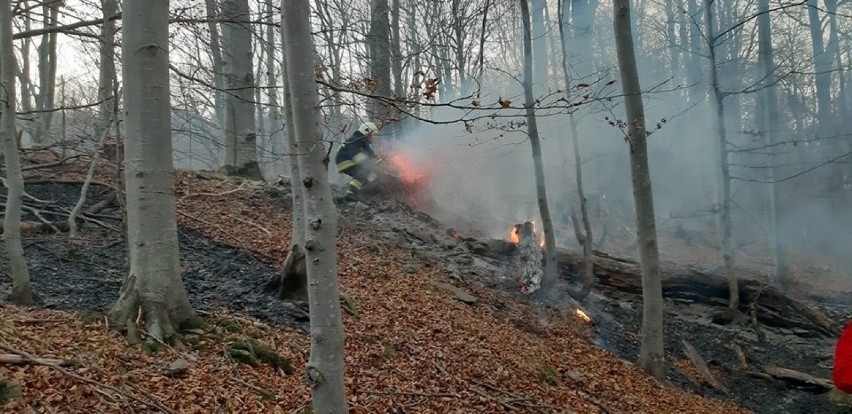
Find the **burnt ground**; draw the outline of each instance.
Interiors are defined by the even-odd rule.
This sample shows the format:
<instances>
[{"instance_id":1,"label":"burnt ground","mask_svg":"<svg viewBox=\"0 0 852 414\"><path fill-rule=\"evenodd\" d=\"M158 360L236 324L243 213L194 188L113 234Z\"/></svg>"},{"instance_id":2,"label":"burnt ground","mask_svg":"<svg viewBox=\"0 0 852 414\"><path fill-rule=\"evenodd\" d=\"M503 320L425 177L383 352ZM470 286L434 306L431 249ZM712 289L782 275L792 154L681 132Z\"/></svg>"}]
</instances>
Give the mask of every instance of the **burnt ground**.
<instances>
[{"instance_id":1,"label":"burnt ground","mask_svg":"<svg viewBox=\"0 0 852 414\"><path fill-rule=\"evenodd\" d=\"M739 343L752 366L772 365L799 370L819 377L830 378L834 338L803 338L790 333L766 328L768 341L761 344L743 319L728 327L711 324L709 315L716 309L694 303L666 301L666 348L668 355L667 382L705 396L731 401L759 413L849 413L831 403L826 395L778 381L755 378L737 370L738 360L728 344ZM68 256L65 235L38 235L25 238L25 248L38 305L49 308L71 310L104 311L117 299L127 260L126 245L120 232L119 209L114 204L98 213L96 218L113 230L92 222L81 221L81 232L87 240L75 256ZM307 304L279 301L263 289L265 281L279 270L268 258L216 242L195 231L181 228L179 236L183 272L190 300L196 309L211 310L223 308L251 315L267 322L293 327L305 331L308 325ZM359 227L376 231L376 235L412 249L413 262L404 266L440 266L451 281L457 285L495 289L523 301L530 299L517 292L516 285L505 270L507 263L506 257L488 257L487 239L461 239L427 216L402 208L359 204L341 208L345 217ZM585 305L595 318L596 344L628 361L635 361L639 346L638 340L641 323L641 296L597 290ZM687 340L696 347L731 393L726 395L685 375L672 365L672 360L685 360L681 340ZM61 206L73 206L79 195L80 185L43 183L27 185L28 194ZM109 188L92 186L87 206L103 199ZM42 214L52 220L62 219L62 212L48 213L53 207L43 206ZM9 277L1 277L0 295L8 291ZM576 280L576 269L563 269L565 278ZM25 211L23 220L36 221L31 213Z\"/></svg>"},{"instance_id":2,"label":"burnt ground","mask_svg":"<svg viewBox=\"0 0 852 414\"><path fill-rule=\"evenodd\" d=\"M122 281L126 274L127 258L126 242L118 230L120 226L118 206L113 205L97 213L97 220L115 229L108 229L98 224L80 220L80 233L85 240L75 254L69 254L66 234L24 236L25 253L29 267L37 306L63 310L106 311L117 300ZM195 230L179 228L180 254L186 288L192 305L199 310L215 310L223 308L247 314L267 322L288 326L307 332L308 324L307 304L281 301L263 289L265 281L279 270L268 258L211 240ZM27 192L38 199L55 202L54 206L73 206L79 196L80 186L76 184L44 184L27 185ZM89 191L87 207L99 201L111 190L101 186L93 186ZM42 215L49 220L65 219L58 208L44 207ZM10 287L10 279L4 276L0 280L0 295L6 296ZM30 212L24 211L23 221L37 220ZM5 199L5 190L0 186L0 193ZM30 206L37 203L26 201ZM58 214L49 214L50 209Z\"/></svg>"}]
</instances>

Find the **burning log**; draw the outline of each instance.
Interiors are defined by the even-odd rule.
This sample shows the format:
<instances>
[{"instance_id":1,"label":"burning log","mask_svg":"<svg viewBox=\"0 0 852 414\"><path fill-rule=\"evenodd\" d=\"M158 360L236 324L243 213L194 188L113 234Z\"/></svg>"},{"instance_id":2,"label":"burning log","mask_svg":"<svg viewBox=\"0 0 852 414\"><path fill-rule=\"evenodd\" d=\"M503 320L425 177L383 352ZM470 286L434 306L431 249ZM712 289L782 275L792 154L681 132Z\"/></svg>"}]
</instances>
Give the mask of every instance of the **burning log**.
<instances>
[{"instance_id":1,"label":"burning log","mask_svg":"<svg viewBox=\"0 0 852 414\"><path fill-rule=\"evenodd\" d=\"M752 305L757 308L756 318L764 325L788 330L797 336L811 336L836 337L838 328L831 319L818 310L776 288L756 280L742 279L740 283L740 312L748 314ZM727 281L724 277L683 269L669 267L664 269L663 292L665 297L682 299L714 306L727 301L728 297ZM638 264L629 261L600 255L595 252L595 269L600 287L630 294L641 295L641 272ZM582 265L582 258L562 249L557 255L560 266L575 269Z\"/></svg>"},{"instance_id":2,"label":"burning log","mask_svg":"<svg viewBox=\"0 0 852 414\"><path fill-rule=\"evenodd\" d=\"M535 230L535 224L529 221L522 224L516 224L510 231L509 238L517 247L517 251L512 260L511 272L518 278L520 291L526 293L532 293L538 290L541 286L541 281L544 275L544 270L542 262L543 255L539 237Z\"/></svg>"}]
</instances>

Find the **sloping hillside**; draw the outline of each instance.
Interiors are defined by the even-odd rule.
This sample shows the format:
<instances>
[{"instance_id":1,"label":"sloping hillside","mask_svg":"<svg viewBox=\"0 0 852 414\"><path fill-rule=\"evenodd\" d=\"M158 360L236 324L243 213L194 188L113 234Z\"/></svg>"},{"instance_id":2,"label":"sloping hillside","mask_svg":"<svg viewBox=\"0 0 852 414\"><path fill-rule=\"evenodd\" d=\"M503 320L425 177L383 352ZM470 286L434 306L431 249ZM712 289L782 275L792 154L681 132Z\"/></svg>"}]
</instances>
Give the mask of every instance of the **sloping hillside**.
<instances>
[{"instance_id":1,"label":"sloping hillside","mask_svg":"<svg viewBox=\"0 0 852 414\"><path fill-rule=\"evenodd\" d=\"M76 259L62 256L63 235L42 235L26 244L36 289L51 284L76 285L75 278L88 281L87 289L63 296L62 289L43 289L38 301L64 311L2 307L2 353L75 361L63 371L42 361L0 365L1 375L21 381L23 398L4 408L9 412L302 412L310 397L301 375L308 351L303 304L282 304L261 288L283 257L289 241L290 216L288 186L242 183L188 173L180 173L178 193L185 276L193 304L204 311L210 325L205 330L189 333L185 347L149 353L127 345L123 338L107 330L99 314L117 294L124 257L100 252L107 246L123 247L114 231L87 224L84 230L94 248ZM467 283L463 288L476 299L475 303L450 286L465 274L453 273L406 241L407 232L393 226L392 216L409 213L389 207L386 223L355 207L343 211L340 232L340 275L346 311L346 373L350 403L355 412L677 412L681 413L746 412L729 404L710 400L649 379L627 362L592 345L589 326L575 315L540 309L519 294L491 289L483 283ZM248 340L292 361L292 375L261 361L256 368L234 362L246 354L235 347ZM433 243L451 254L460 241L450 235ZM187 369L169 377L163 369L180 358L187 362ZM245 316L224 316L218 307L229 307Z\"/></svg>"}]
</instances>

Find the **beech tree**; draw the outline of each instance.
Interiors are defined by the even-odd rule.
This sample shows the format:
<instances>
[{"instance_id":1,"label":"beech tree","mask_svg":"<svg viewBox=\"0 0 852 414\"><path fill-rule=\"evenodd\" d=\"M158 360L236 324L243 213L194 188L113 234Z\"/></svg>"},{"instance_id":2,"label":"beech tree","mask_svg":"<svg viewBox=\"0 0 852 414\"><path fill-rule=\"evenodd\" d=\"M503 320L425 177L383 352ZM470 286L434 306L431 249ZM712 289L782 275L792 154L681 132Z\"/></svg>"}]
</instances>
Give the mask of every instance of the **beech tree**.
<instances>
[{"instance_id":1,"label":"beech tree","mask_svg":"<svg viewBox=\"0 0 852 414\"><path fill-rule=\"evenodd\" d=\"M134 80L124 85L125 108L124 113L126 135L125 164L126 205L130 271L117 301L109 313L110 322L118 327L127 327L130 340L137 339L135 329L137 316L141 310L148 334L156 341L172 340L179 327L197 322L197 316L190 305L182 279L177 234L175 188L172 154L170 88L169 83L168 0L125 0L123 13L122 66L122 78Z\"/></svg>"},{"instance_id":2,"label":"beech tree","mask_svg":"<svg viewBox=\"0 0 852 414\"><path fill-rule=\"evenodd\" d=\"M345 336L340 310L337 268L337 214L328 180L328 159L320 123L321 117L319 95L315 80L313 46L310 21L310 5L308 0L282 0L282 24L289 89L295 136L288 138L298 140L299 145L298 160L301 181L293 183L293 191L302 191L303 211L294 211L294 215L301 214L305 230L305 250L307 267L311 348L306 373L311 389L314 412L324 414L348 412L344 380L344 346Z\"/></svg>"},{"instance_id":3,"label":"beech tree","mask_svg":"<svg viewBox=\"0 0 852 414\"><path fill-rule=\"evenodd\" d=\"M542 285L546 289L551 288L558 278L558 267L556 259L556 241L553 223L548 202L544 168L539 133L535 111L536 100L533 94L533 53L530 23L530 14L528 0L520 0L521 16L523 22L524 66L523 86L525 101L525 112L527 124L527 132L531 148L535 172L535 177L537 200L545 238L545 251L546 255L545 272Z\"/></svg>"},{"instance_id":4,"label":"beech tree","mask_svg":"<svg viewBox=\"0 0 852 414\"><path fill-rule=\"evenodd\" d=\"M252 31L249 25L250 11L247 0L222 0L220 4L222 20L222 44L224 80L224 147L223 166L231 173L256 179L262 179L257 159L255 113L254 103L255 77L253 70Z\"/></svg>"},{"instance_id":5,"label":"beech tree","mask_svg":"<svg viewBox=\"0 0 852 414\"><path fill-rule=\"evenodd\" d=\"M12 39L12 12L10 0L0 0L0 83L2 87L0 91L0 135L2 139L6 170L5 184L8 190L3 225L4 243L8 256L12 280L11 302L22 305L32 305L32 292L29 273L21 239L21 215L24 192L24 180L22 174L17 142L15 78L17 68Z\"/></svg>"},{"instance_id":6,"label":"beech tree","mask_svg":"<svg viewBox=\"0 0 852 414\"><path fill-rule=\"evenodd\" d=\"M630 10L630 0L613 0L615 40L623 90L626 115L627 141L629 146L631 174L639 245L642 276L643 310L639 363L646 372L658 378L662 378L664 366L662 287L652 189L647 147L648 132L645 126L644 108L634 49Z\"/></svg>"}]
</instances>

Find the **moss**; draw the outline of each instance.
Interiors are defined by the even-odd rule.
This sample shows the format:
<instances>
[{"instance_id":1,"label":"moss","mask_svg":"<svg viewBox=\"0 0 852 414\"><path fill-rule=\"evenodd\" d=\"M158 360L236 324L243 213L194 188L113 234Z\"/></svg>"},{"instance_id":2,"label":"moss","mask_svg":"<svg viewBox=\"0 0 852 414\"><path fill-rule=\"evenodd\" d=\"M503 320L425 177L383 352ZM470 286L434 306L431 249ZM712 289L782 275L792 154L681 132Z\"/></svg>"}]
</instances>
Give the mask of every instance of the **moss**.
<instances>
[{"instance_id":1,"label":"moss","mask_svg":"<svg viewBox=\"0 0 852 414\"><path fill-rule=\"evenodd\" d=\"M181 323L178 328L180 332L185 332L189 331L206 329L207 323L203 318L199 317L193 317L189 318Z\"/></svg>"},{"instance_id":2,"label":"moss","mask_svg":"<svg viewBox=\"0 0 852 414\"><path fill-rule=\"evenodd\" d=\"M288 375L295 373L291 361L287 358L283 357L274 351L251 338L245 338L245 339L232 342L229 348L229 355L236 361L255 367L263 363L277 369L281 369Z\"/></svg>"},{"instance_id":3,"label":"moss","mask_svg":"<svg viewBox=\"0 0 852 414\"><path fill-rule=\"evenodd\" d=\"M104 313L90 310L83 310L78 312L78 316L84 323L88 324L92 324L97 323L103 321L106 315Z\"/></svg>"},{"instance_id":4,"label":"moss","mask_svg":"<svg viewBox=\"0 0 852 414\"><path fill-rule=\"evenodd\" d=\"M537 365L535 373L536 377L542 385L555 386L561 386L562 382L561 380L561 376L556 369L546 362L542 361Z\"/></svg>"},{"instance_id":5,"label":"moss","mask_svg":"<svg viewBox=\"0 0 852 414\"><path fill-rule=\"evenodd\" d=\"M226 332L238 333L242 331L242 326L236 321L232 319L224 318L219 318L213 322L213 325L220 328Z\"/></svg>"},{"instance_id":6,"label":"moss","mask_svg":"<svg viewBox=\"0 0 852 414\"><path fill-rule=\"evenodd\" d=\"M834 388L828 392L828 399L838 406L847 407L852 407L852 395L849 394L836 388Z\"/></svg>"},{"instance_id":7,"label":"moss","mask_svg":"<svg viewBox=\"0 0 852 414\"><path fill-rule=\"evenodd\" d=\"M0 377L0 406L1 406L13 400L17 399L21 397L21 389L20 384L16 381L9 381L5 380L1 375Z\"/></svg>"},{"instance_id":8,"label":"moss","mask_svg":"<svg viewBox=\"0 0 852 414\"><path fill-rule=\"evenodd\" d=\"M153 340L147 340L142 343L142 348L143 352L150 354L155 354L160 352L166 347L161 342Z\"/></svg>"}]
</instances>

